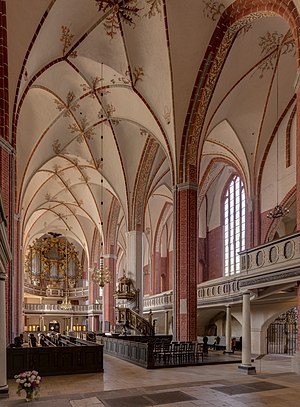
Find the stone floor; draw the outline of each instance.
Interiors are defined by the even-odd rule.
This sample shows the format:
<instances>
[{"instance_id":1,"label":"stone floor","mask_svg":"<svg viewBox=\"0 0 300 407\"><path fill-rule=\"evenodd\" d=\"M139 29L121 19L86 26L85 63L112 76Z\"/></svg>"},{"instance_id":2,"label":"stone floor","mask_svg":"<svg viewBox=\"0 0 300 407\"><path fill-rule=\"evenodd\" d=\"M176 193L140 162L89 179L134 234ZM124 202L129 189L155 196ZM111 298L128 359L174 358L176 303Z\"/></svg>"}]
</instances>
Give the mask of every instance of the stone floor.
<instances>
[{"instance_id":1,"label":"stone floor","mask_svg":"<svg viewBox=\"0 0 300 407\"><path fill-rule=\"evenodd\" d=\"M266 407L300 407L300 377L291 372L291 357L269 355L260 360L254 360L253 364L256 368L256 375L246 375L238 370L239 363L225 364L219 364L149 370L136 366L110 356L104 355L104 373L61 376L43 378L40 399L32 401L33 407L132 407L146 407L151 406L170 407ZM24 405L24 398L16 396L16 384L10 379L9 384L10 398L0 400L0 406L6 407Z\"/></svg>"}]
</instances>

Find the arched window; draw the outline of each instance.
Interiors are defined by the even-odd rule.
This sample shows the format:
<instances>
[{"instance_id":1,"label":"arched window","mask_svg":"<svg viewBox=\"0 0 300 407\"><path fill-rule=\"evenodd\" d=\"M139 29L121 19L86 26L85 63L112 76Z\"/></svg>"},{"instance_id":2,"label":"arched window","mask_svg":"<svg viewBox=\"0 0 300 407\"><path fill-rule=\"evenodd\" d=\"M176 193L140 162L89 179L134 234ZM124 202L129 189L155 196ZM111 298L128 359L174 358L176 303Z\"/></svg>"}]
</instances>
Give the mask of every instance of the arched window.
<instances>
[{"instance_id":1,"label":"arched window","mask_svg":"<svg viewBox=\"0 0 300 407\"><path fill-rule=\"evenodd\" d=\"M228 276L236 274L240 272L240 259L238 253L245 249L245 192L243 183L239 176L234 176L226 191L224 205L224 247L225 256L224 260L225 272L225 276Z\"/></svg>"}]
</instances>

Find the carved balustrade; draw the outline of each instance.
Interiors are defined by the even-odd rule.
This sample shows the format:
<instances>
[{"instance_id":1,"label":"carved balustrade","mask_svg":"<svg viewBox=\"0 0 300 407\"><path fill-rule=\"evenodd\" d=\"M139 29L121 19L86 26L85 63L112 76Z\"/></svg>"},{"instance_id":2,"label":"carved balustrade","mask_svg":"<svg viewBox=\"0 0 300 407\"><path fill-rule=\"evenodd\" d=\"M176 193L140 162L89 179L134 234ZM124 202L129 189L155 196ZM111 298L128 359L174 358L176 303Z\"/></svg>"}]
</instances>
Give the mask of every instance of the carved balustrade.
<instances>
[{"instance_id":1,"label":"carved balustrade","mask_svg":"<svg viewBox=\"0 0 300 407\"><path fill-rule=\"evenodd\" d=\"M25 284L24 289L25 293L30 294L41 296L54 297L63 297L64 295L64 290L61 288L51 288L43 289L40 287L34 286L29 284ZM79 298L88 298L88 287L78 287L74 288L70 288L68 291L68 298L72 299Z\"/></svg>"},{"instance_id":2,"label":"carved balustrade","mask_svg":"<svg viewBox=\"0 0 300 407\"><path fill-rule=\"evenodd\" d=\"M158 310L171 309L173 304L173 291L171 290L156 295L144 297L143 305L144 307L144 311L154 310Z\"/></svg>"},{"instance_id":3,"label":"carved balustrade","mask_svg":"<svg viewBox=\"0 0 300 407\"><path fill-rule=\"evenodd\" d=\"M42 313L48 313L46 314L56 313L67 314L65 313L83 314L85 315L90 313L97 314L102 314L102 304L79 305L73 305L71 310L67 311L61 308L60 304L42 304L24 303L24 310L25 314Z\"/></svg>"},{"instance_id":4,"label":"carved balustrade","mask_svg":"<svg viewBox=\"0 0 300 407\"><path fill-rule=\"evenodd\" d=\"M250 289L283 283L294 282L298 281L300 276L300 270L299 266L300 260L300 234L299 232L259 246L251 249L246 250L241 253L241 262L240 287L244 289L246 288Z\"/></svg>"}]
</instances>

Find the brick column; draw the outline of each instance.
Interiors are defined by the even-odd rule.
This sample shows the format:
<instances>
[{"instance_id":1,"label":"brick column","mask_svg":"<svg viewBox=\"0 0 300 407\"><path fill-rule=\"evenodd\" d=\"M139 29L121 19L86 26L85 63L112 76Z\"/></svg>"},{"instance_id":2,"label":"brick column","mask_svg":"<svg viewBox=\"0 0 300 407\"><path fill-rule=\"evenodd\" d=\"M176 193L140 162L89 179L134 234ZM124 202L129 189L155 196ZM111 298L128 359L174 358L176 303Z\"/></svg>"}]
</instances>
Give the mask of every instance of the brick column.
<instances>
[{"instance_id":1,"label":"brick column","mask_svg":"<svg viewBox=\"0 0 300 407\"><path fill-rule=\"evenodd\" d=\"M175 268L174 273L174 308L173 312L174 318L174 332L176 340L196 340L197 334L197 283L196 276L197 254L197 238L198 234L197 219L197 185L185 183L176 186L174 193L174 230L175 236L174 240L176 247L174 263Z\"/></svg>"},{"instance_id":2,"label":"brick column","mask_svg":"<svg viewBox=\"0 0 300 407\"><path fill-rule=\"evenodd\" d=\"M0 0L0 136L7 140L8 140L9 130L9 111L8 88L8 63L7 40L7 35L6 12L6 0Z\"/></svg>"},{"instance_id":3,"label":"brick column","mask_svg":"<svg viewBox=\"0 0 300 407\"><path fill-rule=\"evenodd\" d=\"M104 255L104 268L107 268L110 272L112 277L112 281L110 283L106 283L104 287L104 305L103 309L104 313L104 325L105 327L105 322L109 322L110 330L115 326L116 321L115 316L115 300L113 296L116 290L115 288L116 284L115 278L116 272L116 256L109 254L111 255Z\"/></svg>"},{"instance_id":4,"label":"brick column","mask_svg":"<svg viewBox=\"0 0 300 407\"><path fill-rule=\"evenodd\" d=\"M297 103L296 124L296 187L297 209L297 231L300 231L300 159L299 161L300 153L300 85L300 79L298 79L296 87L297 99ZM298 70L298 76L300 76L300 67Z\"/></svg>"},{"instance_id":5,"label":"brick column","mask_svg":"<svg viewBox=\"0 0 300 407\"><path fill-rule=\"evenodd\" d=\"M15 165L15 161L12 157L14 150L9 141L9 110L8 87L8 65L7 32L6 9L6 0L0 0L0 191L3 202L3 207L6 215L8 243L12 249L14 241L14 205L15 187L14 189L15 175L14 171ZM6 270L8 277L5 283L5 290L6 322L7 330L6 334L8 342L11 342L13 338L18 331L18 323L17 318L19 314L20 303L19 298L15 298L17 283L14 279L13 272L15 250L12 250L13 258Z\"/></svg>"},{"instance_id":6,"label":"brick column","mask_svg":"<svg viewBox=\"0 0 300 407\"><path fill-rule=\"evenodd\" d=\"M300 150L300 68L298 68L297 78L295 86L295 91L297 95L297 100L296 123L296 187L297 209L297 231L300 231L300 162L299 158ZM298 318L298 346L297 351L292 360L292 370L300 376L300 281L297 284L297 296Z\"/></svg>"}]
</instances>

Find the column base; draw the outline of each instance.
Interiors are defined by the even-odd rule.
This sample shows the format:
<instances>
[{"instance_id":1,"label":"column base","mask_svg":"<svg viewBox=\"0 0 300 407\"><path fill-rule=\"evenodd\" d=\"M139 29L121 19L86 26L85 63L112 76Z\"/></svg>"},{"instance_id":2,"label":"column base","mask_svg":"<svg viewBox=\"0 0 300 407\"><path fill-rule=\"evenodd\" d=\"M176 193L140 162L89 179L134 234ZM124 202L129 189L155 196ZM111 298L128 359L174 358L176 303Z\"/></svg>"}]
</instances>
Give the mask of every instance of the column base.
<instances>
[{"instance_id":1,"label":"column base","mask_svg":"<svg viewBox=\"0 0 300 407\"><path fill-rule=\"evenodd\" d=\"M252 375L256 374L256 370L255 366L249 365L239 365L238 368L240 371L240 372L248 375Z\"/></svg>"},{"instance_id":2,"label":"column base","mask_svg":"<svg viewBox=\"0 0 300 407\"><path fill-rule=\"evenodd\" d=\"M300 351L297 351L295 355L292 358L291 364L292 370L292 371L298 375L300 375Z\"/></svg>"},{"instance_id":3,"label":"column base","mask_svg":"<svg viewBox=\"0 0 300 407\"><path fill-rule=\"evenodd\" d=\"M234 351L231 350L231 351L224 350L223 353L224 354L230 354L228 355L234 354Z\"/></svg>"},{"instance_id":4,"label":"column base","mask_svg":"<svg viewBox=\"0 0 300 407\"><path fill-rule=\"evenodd\" d=\"M6 385L1 387L0 388L0 398L8 398L9 396L9 390L8 385Z\"/></svg>"}]
</instances>

